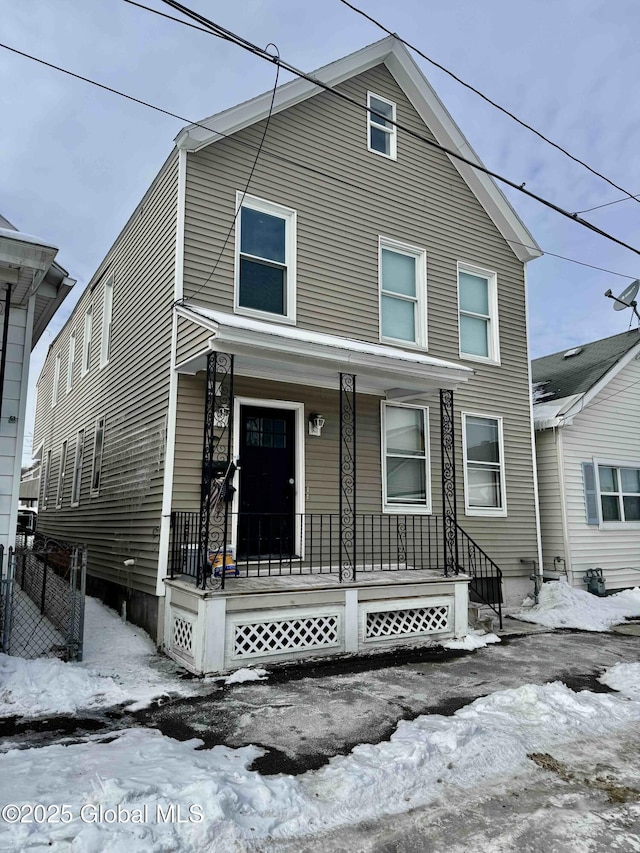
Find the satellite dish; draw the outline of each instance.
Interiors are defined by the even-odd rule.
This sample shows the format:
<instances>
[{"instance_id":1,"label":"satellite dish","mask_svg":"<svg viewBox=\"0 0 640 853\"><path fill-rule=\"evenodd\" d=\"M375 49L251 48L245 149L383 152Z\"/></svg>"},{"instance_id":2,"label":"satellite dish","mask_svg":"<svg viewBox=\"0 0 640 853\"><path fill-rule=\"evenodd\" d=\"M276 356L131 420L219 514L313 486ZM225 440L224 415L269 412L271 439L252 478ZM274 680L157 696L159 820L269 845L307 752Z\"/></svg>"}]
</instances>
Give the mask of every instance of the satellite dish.
<instances>
[{"instance_id":1,"label":"satellite dish","mask_svg":"<svg viewBox=\"0 0 640 853\"><path fill-rule=\"evenodd\" d=\"M630 307L635 315L640 321L640 315L637 310L637 304L635 299L640 289L640 280L635 280L616 298L610 289L604 293L605 296L613 299L615 303L613 307L615 311L620 311Z\"/></svg>"},{"instance_id":2,"label":"satellite dish","mask_svg":"<svg viewBox=\"0 0 640 853\"><path fill-rule=\"evenodd\" d=\"M629 285L616 299L614 306L614 310L620 311L628 307L635 307L634 301L640 287L640 281L636 280Z\"/></svg>"}]
</instances>

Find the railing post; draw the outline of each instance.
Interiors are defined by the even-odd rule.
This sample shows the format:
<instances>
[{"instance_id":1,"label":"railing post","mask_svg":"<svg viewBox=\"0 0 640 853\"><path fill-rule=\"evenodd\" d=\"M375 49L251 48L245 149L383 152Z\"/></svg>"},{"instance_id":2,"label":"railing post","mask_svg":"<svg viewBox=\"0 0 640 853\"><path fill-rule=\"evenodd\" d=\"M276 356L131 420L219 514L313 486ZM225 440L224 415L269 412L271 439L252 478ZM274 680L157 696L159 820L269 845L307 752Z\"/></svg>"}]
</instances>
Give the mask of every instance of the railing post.
<instances>
[{"instance_id":1,"label":"railing post","mask_svg":"<svg viewBox=\"0 0 640 853\"><path fill-rule=\"evenodd\" d=\"M339 464L339 537L340 581L355 580L356 570L356 378L354 374L340 373L339 427L340 431Z\"/></svg>"},{"instance_id":2,"label":"railing post","mask_svg":"<svg viewBox=\"0 0 640 853\"><path fill-rule=\"evenodd\" d=\"M229 505L226 494L222 494L231 461L234 399L233 385L234 371L234 356L224 353L211 352L207 358L207 363L204 420L201 494L199 518L198 555L198 572L197 583L206 586L208 553L212 536L211 523L214 512L218 529L217 544L222 550L221 585L224 589L225 573L224 569L229 523Z\"/></svg>"},{"instance_id":3,"label":"railing post","mask_svg":"<svg viewBox=\"0 0 640 853\"><path fill-rule=\"evenodd\" d=\"M444 569L445 576L459 572L457 529L457 514L455 470L455 442L453 392L448 389L440 389L441 441L441 464L443 523Z\"/></svg>"}]
</instances>

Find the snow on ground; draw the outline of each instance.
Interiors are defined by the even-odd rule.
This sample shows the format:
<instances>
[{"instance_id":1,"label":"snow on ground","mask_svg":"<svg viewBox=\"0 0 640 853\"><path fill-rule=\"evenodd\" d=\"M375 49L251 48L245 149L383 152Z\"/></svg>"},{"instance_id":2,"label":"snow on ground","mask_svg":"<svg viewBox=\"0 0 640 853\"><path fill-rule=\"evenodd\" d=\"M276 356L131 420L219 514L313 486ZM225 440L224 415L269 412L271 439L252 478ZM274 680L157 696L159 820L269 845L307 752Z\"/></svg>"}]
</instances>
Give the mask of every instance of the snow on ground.
<instances>
[{"instance_id":1,"label":"snow on ground","mask_svg":"<svg viewBox=\"0 0 640 853\"><path fill-rule=\"evenodd\" d=\"M516 619L535 623L552 628L570 628L588 631L601 632L609 631L613 625L625 622L627 618L640 617L640 588L625 591L609 596L601 598L585 591L571 587L565 582L549 582L542 585L539 596L539 603L530 607L525 607L511 615Z\"/></svg>"},{"instance_id":2,"label":"snow on ground","mask_svg":"<svg viewBox=\"0 0 640 853\"><path fill-rule=\"evenodd\" d=\"M640 701L586 691L575 693L559 682L500 691L477 700L451 716L427 715L401 722L388 742L358 745L349 755L335 757L324 768L296 777L284 775L265 777L247 768L261 752L258 747L198 749L200 741L176 741L150 729L131 729L109 735L109 740L94 737L87 742L8 752L0 757L0 778L11 779L10 792L0 793L0 808L7 803L68 804L71 823L8 823L5 819L0 826L0 844L7 843L6 849L26 850L33 847L89 853L96 851L223 851L248 849L265 838L297 838L411 809L447 798L447 789L463 791L494 780L502 782L530 766L526 755L577 739L599 738L640 723ZM162 821L170 805L174 806L173 821ZM182 822L175 821L178 807Z\"/></svg>"},{"instance_id":3,"label":"snow on ground","mask_svg":"<svg viewBox=\"0 0 640 853\"><path fill-rule=\"evenodd\" d=\"M250 668L246 667L237 670L230 675L224 678L224 685L240 684L253 681L266 680L269 674L267 670L260 668Z\"/></svg>"},{"instance_id":4,"label":"snow on ground","mask_svg":"<svg viewBox=\"0 0 640 853\"><path fill-rule=\"evenodd\" d=\"M199 690L200 682L192 680L180 680L178 667L157 652L153 641L142 629L122 621L115 612L94 598L87 597L85 608L85 643L82 663L65 663L54 658L28 660L0 655L0 717L19 715L34 717L59 713L74 713L81 709L92 709L124 703L132 710L145 706L155 698L169 694L192 695Z\"/></svg>"},{"instance_id":5,"label":"snow on ground","mask_svg":"<svg viewBox=\"0 0 640 853\"><path fill-rule=\"evenodd\" d=\"M442 643L443 647L447 649L464 650L471 651L485 647L490 644L493 644L501 642L500 638L494 633L485 633L473 629L469 629L467 634L464 638L450 640Z\"/></svg>"},{"instance_id":6,"label":"snow on ground","mask_svg":"<svg viewBox=\"0 0 640 853\"><path fill-rule=\"evenodd\" d=\"M640 663L617 663L603 674L598 680L622 694L623 696L640 701Z\"/></svg>"}]
</instances>

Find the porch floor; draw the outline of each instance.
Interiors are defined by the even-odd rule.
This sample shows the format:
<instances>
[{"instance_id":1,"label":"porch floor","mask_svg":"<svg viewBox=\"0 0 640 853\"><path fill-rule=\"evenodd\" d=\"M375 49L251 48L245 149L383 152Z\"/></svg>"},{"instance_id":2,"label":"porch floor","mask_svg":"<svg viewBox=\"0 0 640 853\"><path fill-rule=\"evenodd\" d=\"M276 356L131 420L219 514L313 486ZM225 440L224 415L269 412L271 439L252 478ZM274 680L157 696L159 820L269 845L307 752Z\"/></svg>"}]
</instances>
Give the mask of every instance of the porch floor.
<instances>
[{"instance_id":1,"label":"porch floor","mask_svg":"<svg viewBox=\"0 0 640 853\"><path fill-rule=\"evenodd\" d=\"M268 576L226 577L224 589L197 589L195 578L185 575L165 579L165 582L177 588L181 588L205 597L233 596L237 595L261 593L289 593L299 591L345 589L357 587L453 583L457 582L466 583L470 580L467 575L462 574L446 577L438 570L402 570L392 571L364 570L357 572L355 581L340 581L337 573L327 573L283 575L275 574Z\"/></svg>"}]
</instances>

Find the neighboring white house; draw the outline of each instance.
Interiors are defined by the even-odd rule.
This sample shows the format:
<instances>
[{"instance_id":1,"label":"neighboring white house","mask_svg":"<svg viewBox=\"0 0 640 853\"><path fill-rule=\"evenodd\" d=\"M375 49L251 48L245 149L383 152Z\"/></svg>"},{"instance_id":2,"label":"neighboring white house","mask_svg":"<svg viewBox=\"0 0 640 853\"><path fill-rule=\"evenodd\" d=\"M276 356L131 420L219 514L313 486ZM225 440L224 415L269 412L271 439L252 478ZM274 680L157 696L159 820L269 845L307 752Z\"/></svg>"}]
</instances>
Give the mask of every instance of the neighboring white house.
<instances>
[{"instance_id":1,"label":"neighboring white house","mask_svg":"<svg viewBox=\"0 0 640 853\"><path fill-rule=\"evenodd\" d=\"M6 548L15 541L21 473L30 354L53 315L75 282L67 276L67 272L54 261L59 249L46 241L18 231L10 222L0 215L0 544Z\"/></svg>"},{"instance_id":2,"label":"neighboring white house","mask_svg":"<svg viewBox=\"0 0 640 853\"><path fill-rule=\"evenodd\" d=\"M617 589L640 585L640 332L633 330L534 360L532 370L543 557L545 570L566 571L569 583L581 587L586 569L603 568L607 589Z\"/></svg>"}]
</instances>

